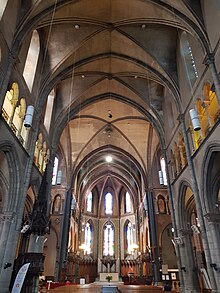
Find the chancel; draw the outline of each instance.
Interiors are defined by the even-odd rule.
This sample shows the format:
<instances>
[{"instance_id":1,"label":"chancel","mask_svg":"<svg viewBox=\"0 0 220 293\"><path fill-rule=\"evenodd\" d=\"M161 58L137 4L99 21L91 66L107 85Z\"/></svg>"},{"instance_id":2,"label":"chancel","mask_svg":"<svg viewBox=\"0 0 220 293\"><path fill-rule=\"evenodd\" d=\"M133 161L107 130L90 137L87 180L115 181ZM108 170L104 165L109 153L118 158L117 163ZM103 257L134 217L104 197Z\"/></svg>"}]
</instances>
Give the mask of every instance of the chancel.
<instances>
[{"instance_id":1,"label":"chancel","mask_svg":"<svg viewBox=\"0 0 220 293\"><path fill-rule=\"evenodd\" d=\"M185 293L220 293L220 58L220 0L214 0L35 0L0 0L0 258L0 293L77 292L152 292L171 291Z\"/></svg>"}]
</instances>

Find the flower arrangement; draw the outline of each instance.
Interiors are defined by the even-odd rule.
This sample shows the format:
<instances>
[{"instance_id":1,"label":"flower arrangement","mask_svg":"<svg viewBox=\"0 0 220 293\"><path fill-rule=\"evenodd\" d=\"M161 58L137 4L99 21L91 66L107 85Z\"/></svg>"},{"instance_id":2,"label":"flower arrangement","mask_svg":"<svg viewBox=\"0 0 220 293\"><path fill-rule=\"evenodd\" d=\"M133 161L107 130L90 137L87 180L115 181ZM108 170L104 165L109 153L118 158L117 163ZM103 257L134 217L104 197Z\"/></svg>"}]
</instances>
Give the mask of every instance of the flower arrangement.
<instances>
[{"instance_id":1,"label":"flower arrangement","mask_svg":"<svg viewBox=\"0 0 220 293\"><path fill-rule=\"evenodd\" d=\"M109 283L112 279L112 275L107 274L109 275L106 276L106 279Z\"/></svg>"}]
</instances>

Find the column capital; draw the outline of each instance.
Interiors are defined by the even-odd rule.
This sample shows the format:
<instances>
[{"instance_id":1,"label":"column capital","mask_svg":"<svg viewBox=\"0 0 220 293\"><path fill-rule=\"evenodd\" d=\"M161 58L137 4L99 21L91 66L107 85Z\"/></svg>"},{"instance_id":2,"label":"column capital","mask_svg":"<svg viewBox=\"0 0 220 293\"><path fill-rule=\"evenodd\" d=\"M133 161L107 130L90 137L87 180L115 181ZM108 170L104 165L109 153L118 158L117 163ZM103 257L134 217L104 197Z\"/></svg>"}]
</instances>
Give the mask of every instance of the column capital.
<instances>
[{"instance_id":1,"label":"column capital","mask_svg":"<svg viewBox=\"0 0 220 293\"><path fill-rule=\"evenodd\" d=\"M181 115L180 113L177 119L180 123L184 122L185 118L185 116L182 112Z\"/></svg>"},{"instance_id":2,"label":"column capital","mask_svg":"<svg viewBox=\"0 0 220 293\"><path fill-rule=\"evenodd\" d=\"M220 224L220 214L214 213L208 213L203 216L209 221L207 222L211 223Z\"/></svg>"},{"instance_id":3,"label":"column capital","mask_svg":"<svg viewBox=\"0 0 220 293\"><path fill-rule=\"evenodd\" d=\"M215 57L214 53L208 53L205 57L204 62L203 60L203 64L208 65L209 65L213 63L214 63Z\"/></svg>"},{"instance_id":4,"label":"column capital","mask_svg":"<svg viewBox=\"0 0 220 293\"><path fill-rule=\"evenodd\" d=\"M166 154L167 150L166 148L161 148L161 151L163 155Z\"/></svg>"},{"instance_id":5,"label":"column capital","mask_svg":"<svg viewBox=\"0 0 220 293\"><path fill-rule=\"evenodd\" d=\"M15 62L16 60L16 54L12 52L9 52L8 58L10 62Z\"/></svg>"},{"instance_id":6,"label":"column capital","mask_svg":"<svg viewBox=\"0 0 220 293\"><path fill-rule=\"evenodd\" d=\"M179 229L179 232L182 237L191 236L193 235L193 231L190 229Z\"/></svg>"},{"instance_id":7,"label":"column capital","mask_svg":"<svg viewBox=\"0 0 220 293\"><path fill-rule=\"evenodd\" d=\"M0 215L0 222L13 222L15 217L16 213L12 212L5 212L1 214Z\"/></svg>"},{"instance_id":8,"label":"column capital","mask_svg":"<svg viewBox=\"0 0 220 293\"><path fill-rule=\"evenodd\" d=\"M149 192L153 193L153 186L149 186L147 192L148 194Z\"/></svg>"}]
</instances>

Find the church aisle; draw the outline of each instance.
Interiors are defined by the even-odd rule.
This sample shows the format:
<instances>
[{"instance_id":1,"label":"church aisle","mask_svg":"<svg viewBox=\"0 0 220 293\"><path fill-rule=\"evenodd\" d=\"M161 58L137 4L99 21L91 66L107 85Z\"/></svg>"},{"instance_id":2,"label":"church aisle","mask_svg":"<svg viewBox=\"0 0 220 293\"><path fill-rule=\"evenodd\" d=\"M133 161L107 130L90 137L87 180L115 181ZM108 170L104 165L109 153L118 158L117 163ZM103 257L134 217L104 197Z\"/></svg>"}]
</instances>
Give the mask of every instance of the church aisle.
<instances>
[{"instance_id":1,"label":"church aisle","mask_svg":"<svg viewBox=\"0 0 220 293\"><path fill-rule=\"evenodd\" d=\"M101 290L102 286L92 285L94 284L91 284L87 285L71 285L57 288L49 291L51 293L70 293L74 292L81 293L97 293L101 292ZM136 293L140 292L151 293L158 293L162 291L162 287L151 286L145 285L120 285L119 287L118 285L119 292L124 293Z\"/></svg>"}]
</instances>

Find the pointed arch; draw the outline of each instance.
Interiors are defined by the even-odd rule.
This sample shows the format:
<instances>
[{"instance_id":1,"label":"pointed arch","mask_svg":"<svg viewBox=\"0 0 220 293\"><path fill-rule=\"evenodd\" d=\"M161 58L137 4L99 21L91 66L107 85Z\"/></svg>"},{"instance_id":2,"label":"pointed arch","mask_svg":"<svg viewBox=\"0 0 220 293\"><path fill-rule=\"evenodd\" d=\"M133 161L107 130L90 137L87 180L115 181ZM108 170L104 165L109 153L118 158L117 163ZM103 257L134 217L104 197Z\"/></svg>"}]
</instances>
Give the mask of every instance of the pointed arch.
<instances>
[{"instance_id":1,"label":"pointed arch","mask_svg":"<svg viewBox=\"0 0 220 293\"><path fill-rule=\"evenodd\" d=\"M4 12L6 8L6 6L8 2L8 0L1 0L0 11L0 21L2 19Z\"/></svg>"},{"instance_id":2,"label":"pointed arch","mask_svg":"<svg viewBox=\"0 0 220 293\"><path fill-rule=\"evenodd\" d=\"M34 30L32 34L31 40L28 52L24 69L23 74L25 80L28 87L31 93L33 84L37 66L38 59L40 51L40 42L39 35L37 31L38 30Z\"/></svg>"},{"instance_id":3,"label":"pointed arch","mask_svg":"<svg viewBox=\"0 0 220 293\"><path fill-rule=\"evenodd\" d=\"M198 77L198 73L193 54L191 44L190 45L188 34L185 32L183 32L180 39L180 45L181 55L183 59L184 64L186 69L186 72L188 79L190 85L193 86L196 81Z\"/></svg>"},{"instance_id":4,"label":"pointed arch","mask_svg":"<svg viewBox=\"0 0 220 293\"><path fill-rule=\"evenodd\" d=\"M115 231L114 226L111 222L106 222L106 223L103 228L103 256L114 256L115 247L114 246Z\"/></svg>"},{"instance_id":5,"label":"pointed arch","mask_svg":"<svg viewBox=\"0 0 220 293\"><path fill-rule=\"evenodd\" d=\"M162 259L163 263L167 264L169 268L177 268L177 259L175 249L175 247L172 241L173 236L172 233L172 224L170 223L165 227L161 233L161 243Z\"/></svg>"},{"instance_id":6,"label":"pointed arch","mask_svg":"<svg viewBox=\"0 0 220 293\"><path fill-rule=\"evenodd\" d=\"M91 213L92 212L93 198L93 194L91 190L87 196L86 201L86 211Z\"/></svg>"},{"instance_id":7,"label":"pointed arch","mask_svg":"<svg viewBox=\"0 0 220 293\"><path fill-rule=\"evenodd\" d=\"M132 254L133 250L134 237L133 236L133 227L132 223L128 220L126 220L124 227L124 247L125 257L130 254Z\"/></svg>"},{"instance_id":8,"label":"pointed arch","mask_svg":"<svg viewBox=\"0 0 220 293\"><path fill-rule=\"evenodd\" d=\"M19 98L19 87L17 82L13 82L11 88L6 92L5 97L2 108L2 115L5 120L12 128L13 131L13 127L12 122L16 106L17 103Z\"/></svg>"},{"instance_id":9,"label":"pointed arch","mask_svg":"<svg viewBox=\"0 0 220 293\"><path fill-rule=\"evenodd\" d=\"M52 214L59 214L61 213L62 203L61 196L62 195L58 194L54 197L52 208Z\"/></svg>"},{"instance_id":10,"label":"pointed arch","mask_svg":"<svg viewBox=\"0 0 220 293\"><path fill-rule=\"evenodd\" d=\"M214 143L215 144L210 144L207 149L204 157L201 177L202 179L203 177L201 190L203 191L202 194L202 201L204 205L204 209L208 215L208 213L215 213L219 211L219 200L220 178L220 168L219 164L220 156L220 144Z\"/></svg>"},{"instance_id":11,"label":"pointed arch","mask_svg":"<svg viewBox=\"0 0 220 293\"><path fill-rule=\"evenodd\" d=\"M92 254L93 250L93 246L94 230L94 226L92 221L91 219L87 221L85 225L85 241L84 241L86 249L86 254Z\"/></svg>"},{"instance_id":12,"label":"pointed arch","mask_svg":"<svg viewBox=\"0 0 220 293\"><path fill-rule=\"evenodd\" d=\"M105 201L104 199L105 207L105 214L112 214L113 212L113 196L111 192L107 192L105 195Z\"/></svg>"},{"instance_id":13,"label":"pointed arch","mask_svg":"<svg viewBox=\"0 0 220 293\"><path fill-rule=\"evenodd\" d=\"M131 213L132 211L132 203L130 193L127 191L125 194L125 213Z\"/></svg>"},{"instance_id":14,"label":"pointed arch","mask_svg":"<svg viewBox=\"0 0 220 293\"><path fill-rule=\"evenodd\" d=\"M167 214L166 203L165 199L163 195L159 194L157 198L157 201L159 214Z\"/></svg>"},{"instance_id":15,"label":"pointed arch","mask_svg":"<svg viewBox=\"0 0 220 293\"><path fill-rule=\"evenodd\" d=\"M10 183L8 183L7 194L8 194L7 199L4 200L4 209L8 211L13 211L17 209L20 203L19 200L20 179L21 174L20 169L20 164L19 157L16 150L11 142L7 141L4 141L0 143L0 150L4 154L7 164L11 168L8 168ZM23 206L22 209L23 211Z\"/></svg>"},{"instance_id":16,"label":"pointed arch","mask_svg":"<svg viewBox=\"0 0 220 293\"><path fill-rule=\"evenodd\" d=\"M53 88L52 90L48 96L47 99L46 107L45 111L44 120L44 124L47 131L49 133L51 122L53 112L53 108L55 96L55 91Z\"/></svg>"}]
</instances>

